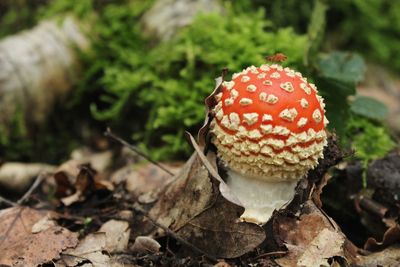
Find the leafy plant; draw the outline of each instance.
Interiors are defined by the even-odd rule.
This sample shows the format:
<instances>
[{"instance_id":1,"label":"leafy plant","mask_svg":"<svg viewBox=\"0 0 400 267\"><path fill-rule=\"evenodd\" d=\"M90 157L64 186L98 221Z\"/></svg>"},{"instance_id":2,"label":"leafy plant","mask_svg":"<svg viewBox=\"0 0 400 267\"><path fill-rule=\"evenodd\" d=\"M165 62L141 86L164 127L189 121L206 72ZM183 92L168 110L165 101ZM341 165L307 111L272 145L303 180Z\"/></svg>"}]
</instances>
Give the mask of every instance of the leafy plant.
<instances>
[{"instance_id":1,"label":"leafy plant","mask_svg":"<svg viewBox=\"0 0 400 267\"><path fill-rule=\"evenodd\" d=\"M329 125L330 130L334 130L341 136L345 135L347 122L350 115L350 103L347 98L355 94L356 85L363 77L366 68L363 59L356 54L341 52L333 52L333 53L322 55L318 63L318 71L315 75L315 80L321 94L326 99L326 105L327 117L331 122Z\"/></svg>"},{"instance_id":2,"label":"leafy plant","mask_svg":"<svg viewBox=\"0 0 400 267\"><path fill-rule=\"evenodd\" d=\"M364 170L363 175L363 184L365 188L367 184L366 174L366 170L369 163L373 160L383 157L391 150L395 147L395 143L390 136L386 128L379 123L364 118L357 115L352 115L348 123L346 131L347 141L352 145L350 146L354 149L356 158L360 159Z\"/></svg>"},{"instance_id":3,"label":"leafy plant","mask_svg":"<svg viewBox=\"0 0 400 267\"><path fill-rule=\"evenodd\" d=\"M383 120L387 117L388 113L388 110L386 106L381 102L372 98L367 97L363 96L357 96L352 103L351 107L351 111L356 114L363 116L363 117L375 120Z\"/></svg>"}]
</instances>

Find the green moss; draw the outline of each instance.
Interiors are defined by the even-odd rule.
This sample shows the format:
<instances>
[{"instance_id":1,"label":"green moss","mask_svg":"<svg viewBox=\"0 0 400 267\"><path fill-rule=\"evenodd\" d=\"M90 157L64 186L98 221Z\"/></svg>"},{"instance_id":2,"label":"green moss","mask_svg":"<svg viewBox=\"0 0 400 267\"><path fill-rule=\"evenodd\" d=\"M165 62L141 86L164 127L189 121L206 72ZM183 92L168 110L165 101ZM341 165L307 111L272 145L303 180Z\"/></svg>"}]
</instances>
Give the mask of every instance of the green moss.
<instances>
[{"instance_id":1,"label":"green moss","mask_svg":"<svg viewBox=\"0 0 400 267\"><path fill-rule=\"evenodd\" d=\"M96 119L111 120L124 118L127 124L144 124L143 132L134 134L135 139L139 141L143 140L143 146L152 147L152 155L156 158L166 158L187 156L191 151L184 137L184 131L188 130L194 133L200 126L204 118L204 111L203 100L212 90L214 86L214 78L220 75L222 68L227 67L233 71L237 71L249 65L258 65L264 63L264 56L280 52L286 53L289 59L285 64L297 68L301 67L302 58L306 43L306 37L294 33L292 29L285 28L275 31L271 31L271 22L265 19L263 10L255 13L236 13L228 7L226 17L217 14L199 15L190 26L183 30L173 41L159 45L145 52L141 50L120 44L116 39L112 39L112 45L121 48L114 53L115 59L104 68L104 75L100 80L107 93L101 97L107 108L100 109L96 106L92 106ZM148 110L144 117L140 118L133 112L127 114L127 106L136 107L143 110ZM125 37L122 41L127 42Z\"/></svg>"},{"instance_id":2,"label":"green moss","mask_svg":"<svg viewBox=\"0 0 400 267\"><path fill-rule=\"evenodd\" d=\"M381 123L364 118L357 115L352 115L347 125L346 140L355 152L355 157L361 161L364 169L363 178L363 185L366 186L366 171L368 164L372 161L383 157L390 151L395 148L396 144L390 136L387 129Z\"/></svg>"}]
</instances>

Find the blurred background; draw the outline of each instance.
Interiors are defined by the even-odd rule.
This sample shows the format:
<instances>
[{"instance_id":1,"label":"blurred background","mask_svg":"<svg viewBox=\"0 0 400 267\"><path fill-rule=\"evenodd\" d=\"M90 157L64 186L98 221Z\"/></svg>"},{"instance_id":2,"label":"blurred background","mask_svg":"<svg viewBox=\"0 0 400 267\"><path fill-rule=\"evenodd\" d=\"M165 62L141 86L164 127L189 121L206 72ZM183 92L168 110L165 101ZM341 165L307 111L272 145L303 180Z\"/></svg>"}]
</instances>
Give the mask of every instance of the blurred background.
<instances>
[{"instance_id":1,"label":"blurred background","mask_svg":"<svg viewBox=\"0 0 400 267\"><path fill-rule=\"evenodd\" d=\"M314 82L326 100L330 130L336 131L344 148L356 150L355 156L365 164L388 153L395 148L400 131L400 83L396 75L400 68L400 4L396 1L374 0L350 0L334 1L312 0L265 1L257 0L79 0L2 0L0 5L0 157L2 161L44 162L56 164L68 158L73 149L84 145L94 150L108 149L109 144L102 134L107 126L138 146L155 160L185 160L192 152L183 135L185 130L195 133L204 119L203 99L212 91L215 79L226 66L231 74L249 65L261 65L265 56L281 52L289 57L283 64L300 71Z\"/></svg>"},{"instance_id":2,"label":"blurred background","mask_svg":"<svg viewBox=\"0 0 400 267\"><path fill-rule=\"evenodd\" d=\"M283 52L289 58L283 64L301 72L316 84L325 101L330 130L338 135L340 144L347 155L344 162L337 167L323 193L324 210L336 221L355 244L361 246L368 236L380 238L387 227L394 224L400 210L400 158L398 151L400 132L400 50L400 2L385 0L288 0L284 1L234 0L1 0L0 5L0 191L8 196L14 191L23 192L42 170L54 170L56 166L71 158L76 158L82 148L96 155L105 151L108 164L117 157L109 151L119 150L102 134L107 127L139 148L152 159L167 162L184 161L193 153L184 136L185 129L195 135L203 122L205 113L204 98L212 92L216 78L226 66L229 70L228 76L250 65L259 65L265 63L265 56ZM106 168L96 167L91 161L93 167L101 173ZM121 167L113 161L113 169ZM25 182L18 186L17 179Z\"/></svg>"}]
</instances>

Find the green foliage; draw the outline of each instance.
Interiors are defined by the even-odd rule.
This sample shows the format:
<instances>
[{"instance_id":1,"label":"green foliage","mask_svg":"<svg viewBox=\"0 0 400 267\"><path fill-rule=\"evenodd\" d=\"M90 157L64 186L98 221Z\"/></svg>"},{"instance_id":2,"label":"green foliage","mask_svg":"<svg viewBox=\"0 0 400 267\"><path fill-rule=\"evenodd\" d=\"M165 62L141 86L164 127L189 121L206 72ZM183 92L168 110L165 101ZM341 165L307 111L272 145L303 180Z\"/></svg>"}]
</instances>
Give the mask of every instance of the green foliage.
<instances>
[{"instance_id":1,"label":"green foliage","mask_svg":"<svg viewBox=\"0 0 400 267\"><path fill-rule=\"evenodd\" d=\"M347 126L347 136L351 138L351 144L355 151L356 157L364 161L370 161L385 156L389 151L395 147L395 144L388 133L386 128L378 123L359 116L352 116Z\"/></svg>"},{"instance_id":2,"label":"green foliage","mask_svg":"<svg viewBox=\"0 0 400 267\"><path fill-rule=\"evenodd\" d=\"M366 170L368 165L371 161L385 156L390 150L394 149L396 145L390 136L386 128L379 123L367 119L356 115L352 115L347 125L346 140L355 152L355 157L361 160L364 171L363 174L363 186L367 187Z\"/></svg>"},{"instance_id":3,"label":"green foliage","mask_svg":"<svg viewBox=\"0 0 400 267\"><path fill-rule=\"evenodd\" d=\"M350 105L348 101L348 97L355 94L356 83L363 77L365 69L365 64L361 57L355 54L340 52L335 52L326 55L322 55L318 63L318 72L316 76L316 84L319 89L321 94L326 99L326 105L327 117L331 122L329 125L330 130L335 129L339 136L345 136L347 121L350 115Z\"/></svg>"},{"instance_id":4,"label":"green foliage","mask_svg":"<svg viewBox=\"0 0 400 267\"><path fill-rule=\"evenodd\" d=\"M383 120L387 117L388 113L388 110L386 106L381 102L372 98L363 96L357 96L351 104L351 111L356 114L372 119L377 120Z\"/></svg>"},{"instance_id":5,"label":"green foliage","mask_svg":"<svg viewBox=\"0 0 400 267\"><path fill-rule=\"evenodd\" d=\"M94 8L94 4L95 0L84 0L76 1L57 0L53 1L50 1L48 5L43 6L38 13L40 17L47 18L54 18L55 15L69 13L73 14L78 17L82 17L89 14L93 12Z\"/></svg>"},{"instance_id":6,"label":"green foliage","mask_svg":"<svg viewBox=\"0 0 400 267\"><path fill-rule=\"evenodd\" d=\"M34 1L28 0L21 0L17 1L13 0L0 0L0 38L1 38L14 33L25 29L30 27L36 23L35 17L33 14L47 1L43 0L38 0Z\"/></svg>"},{"instance_id":7,"label":"green foliage","mask_svg":"<svg viewBox=\"0 0 400 267\"><path fill-rule=\"evenodd\" d=\"M328 7L324 0L316 0L311 16L307 31L308 39L307 46L305 52L304 62L307 67L310 63L315 61L317 57L321 42L322 42L325 30L326 18L326 11Z\"/></svg>"},{"instance_id":8,"label":"green foliage","mask_svg":"<svg viewBox=\"0 0 400 267\"><path fill-rule=\"evenodd\" d=\"M331 25L332 30L336 30L338 40L335 41L343 46L351 47L358 50L372 58L387 64L397 70L400 70L400 40L399 36L400 28L400 2L388 0L345 0L343 1L332 1L332 8L335 12L335 17L332 18Z\"/></svg>"},{"instance_id":9,"label":"green foliage","mask_svg":"<svg viewBox=\"0 0 400 267\"><path fill-rule=\"evenodd\" d=\"M136 106L148 111L143 121L136 117L136 124L145 122L145 130L143 134L136 133L134 137L138 140L144 140L144 144L158 148L151 154L156 158L161 158L186 155L191 151L183 136L185 130L196 131L204 120L204 108L202 99L209 94L214 86L214 78L219 76L223 67L236 71L250 65L258 65L264 63L264 56L280 52L286 53L289 59L285 64L297 68L301 66L303 53L306 43L306 37L295 34L290 28L285 28L275 31L271 31L271 23L264 18L264 12L260 10L257 14L236 13L228 8L227 18L216 14L201 15L196 18L192 25L182 31L176 39L168 43L164 43L146 52L139 49L135 50L128 46L124 47L115 39L108 44L122 48L114 53L115 59L104 68L104 75L101 81L107 93L102 99L109 104L105 109L100 110L92 106L96 119L114 120L123 118L131 123L135 123L134 113L126 113L126 106ZM136 102L130 102L133 97Z\"/></svg>"}]
</instances>

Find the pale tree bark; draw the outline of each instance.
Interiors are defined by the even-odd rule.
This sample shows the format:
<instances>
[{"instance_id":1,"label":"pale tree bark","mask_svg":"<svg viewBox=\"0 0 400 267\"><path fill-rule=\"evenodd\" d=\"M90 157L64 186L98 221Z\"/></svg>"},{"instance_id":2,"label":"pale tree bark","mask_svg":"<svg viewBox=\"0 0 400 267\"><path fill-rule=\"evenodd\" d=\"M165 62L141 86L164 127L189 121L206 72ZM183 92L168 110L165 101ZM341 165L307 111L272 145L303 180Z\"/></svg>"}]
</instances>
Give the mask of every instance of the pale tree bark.
<instances>
[{"instance_id":1,"label":"pale tree bark","mask_svg":"<svg viewBox=\"0 0 400 267\"><path fill-rule=\"evenodd\" d=\"M89 42L75 21L71 18L67 18L60 22L54 21L44 21L34 28L6 38L0 41L0 125L3 129L7 129L7 127L17 111L23 112L28 123L39 124L43 122L57 100L62 99L70 90L79 73L78 50L83 51L89 49Z\"/></svg>"}]
</instances>

